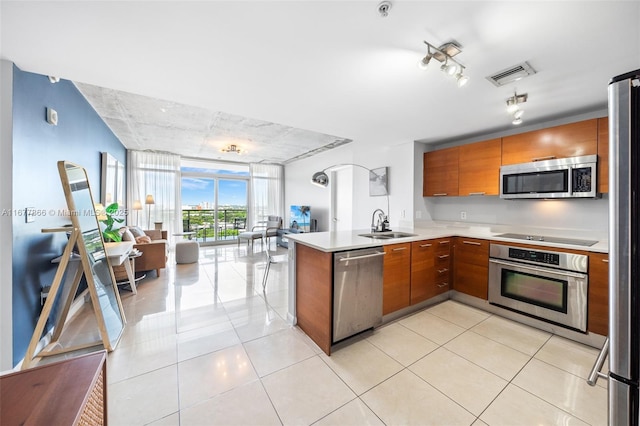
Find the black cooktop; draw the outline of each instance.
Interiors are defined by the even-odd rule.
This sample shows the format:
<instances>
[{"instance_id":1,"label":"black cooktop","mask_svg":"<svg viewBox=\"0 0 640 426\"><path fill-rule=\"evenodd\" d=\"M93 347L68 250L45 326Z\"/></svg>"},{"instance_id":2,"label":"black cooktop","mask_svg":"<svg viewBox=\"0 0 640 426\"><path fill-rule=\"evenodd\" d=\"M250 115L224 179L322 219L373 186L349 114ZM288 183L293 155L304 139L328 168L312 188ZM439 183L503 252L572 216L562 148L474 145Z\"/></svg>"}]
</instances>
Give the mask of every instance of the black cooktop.
<instances>
[{"instance_id":1,"label":"black cooktop","mask_svg":"<svg viewBox=\"0 0 640 426\"><path fill-rule=\"evenodd\" d=\"M590 246L595 245L598 241L589 240L571 239L572 238L555 237L536 235L532 235L511 233L497 234L496 237L527 241L544 242L563 244L577 245L582 246Z\"/></svg>"}]
</instances>

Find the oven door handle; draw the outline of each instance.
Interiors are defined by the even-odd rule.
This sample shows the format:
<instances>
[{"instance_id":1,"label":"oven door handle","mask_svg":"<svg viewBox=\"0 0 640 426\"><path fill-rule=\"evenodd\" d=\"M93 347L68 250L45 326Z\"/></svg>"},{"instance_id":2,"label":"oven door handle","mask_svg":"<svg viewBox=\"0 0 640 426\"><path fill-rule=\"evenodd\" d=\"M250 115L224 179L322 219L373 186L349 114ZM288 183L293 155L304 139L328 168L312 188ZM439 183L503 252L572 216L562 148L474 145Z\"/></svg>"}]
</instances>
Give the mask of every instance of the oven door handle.
<instances>
[{"instance_id":1,"label":"oven door handle","mask_svg":"<svg viewBox=\"0 0 640 426\"><path fill-rule=\"evenodd\" d=\"M552 274L562 276L567 276L575 278L583 279L589 276L586 274L578 273L564 270L560 271L552 269L542 268L526 264L519 263L500 260L498 259L490 258L488 262L502 265L531 270L545 274Z\"/></svg>"}]
</instances>

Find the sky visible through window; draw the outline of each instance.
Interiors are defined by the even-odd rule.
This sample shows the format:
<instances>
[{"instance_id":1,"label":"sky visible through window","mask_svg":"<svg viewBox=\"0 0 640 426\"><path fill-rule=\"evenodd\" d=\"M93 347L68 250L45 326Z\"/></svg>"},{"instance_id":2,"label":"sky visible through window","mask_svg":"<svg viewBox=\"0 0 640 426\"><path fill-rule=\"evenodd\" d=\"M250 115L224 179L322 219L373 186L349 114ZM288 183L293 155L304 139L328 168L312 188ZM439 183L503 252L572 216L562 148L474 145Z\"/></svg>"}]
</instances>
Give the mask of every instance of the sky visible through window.
<instances>
[{"instance_id":1,"label":"sky visible through window","mask_svg":"<svg viewBox=\"0 0 640 426\"><path fill-rule=\"evenodd\" d=\"M215 199L214 182L214 178L198 177L182 177L182 206L200 206L203 208L213 208ZM240 180L219 178L219 183L218 206L246 206L247 200L247 180ZM243 172L214 169L205 169L189 167L183 167L181 172L186 173L192 172L233 176L248 176L249 172Z\"/></svg>"}]
</instances>

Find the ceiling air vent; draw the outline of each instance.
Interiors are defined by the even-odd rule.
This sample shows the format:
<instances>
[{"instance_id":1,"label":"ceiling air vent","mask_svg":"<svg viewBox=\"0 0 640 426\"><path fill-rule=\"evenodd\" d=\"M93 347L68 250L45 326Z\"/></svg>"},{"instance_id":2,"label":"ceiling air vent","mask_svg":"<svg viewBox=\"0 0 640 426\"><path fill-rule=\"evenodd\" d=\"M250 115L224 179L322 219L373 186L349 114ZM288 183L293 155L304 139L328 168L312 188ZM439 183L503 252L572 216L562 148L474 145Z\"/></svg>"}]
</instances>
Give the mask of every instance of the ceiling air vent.
<instances>
[{"instance_id":1,"label":"ceiling air vent","mask_svg":"<svg viewBox=\"0 0 640 426\"><path fill-rule=\"evenodd\" d=\"M528 76L537 73L526 61L522 63L500 71L490 76L485 78L498 87L508 84L521 79Z\"/></svg>"}]
</instances>

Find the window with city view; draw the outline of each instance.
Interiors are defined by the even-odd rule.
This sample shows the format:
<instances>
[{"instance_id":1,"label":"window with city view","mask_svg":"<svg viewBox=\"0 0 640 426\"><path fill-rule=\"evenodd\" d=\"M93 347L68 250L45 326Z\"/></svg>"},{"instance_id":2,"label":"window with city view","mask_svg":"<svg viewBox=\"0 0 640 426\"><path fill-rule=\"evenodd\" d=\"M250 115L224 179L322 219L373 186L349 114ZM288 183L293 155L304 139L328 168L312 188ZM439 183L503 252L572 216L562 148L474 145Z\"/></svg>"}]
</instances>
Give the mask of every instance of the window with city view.
<instances>
[{"instance_id":1,"label":"window with city view","mask_svg":"<svg viewBox=\"0 0 640 426\"><path fill-rule=\"evenodd\" d=\"M246 228L248 197L248 186L250 174L248 165L244 165L209 162L202 160L183 160L181 169L182 177L181 187L183 232L194 232L197 240L203 243L228 242L237 238L238 233Z\"/></svg>"}]
</instances>

